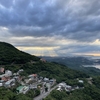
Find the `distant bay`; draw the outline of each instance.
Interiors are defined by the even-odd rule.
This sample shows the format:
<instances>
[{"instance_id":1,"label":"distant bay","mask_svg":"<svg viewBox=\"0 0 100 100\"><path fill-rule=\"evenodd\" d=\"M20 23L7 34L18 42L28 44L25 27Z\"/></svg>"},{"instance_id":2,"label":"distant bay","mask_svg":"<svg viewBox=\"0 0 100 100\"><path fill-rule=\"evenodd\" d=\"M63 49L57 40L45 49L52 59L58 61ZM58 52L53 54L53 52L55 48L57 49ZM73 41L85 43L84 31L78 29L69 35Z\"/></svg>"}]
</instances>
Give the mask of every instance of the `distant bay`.
<instances>
[{"instance_id":1,"label":"distant bay","mask_svg":"<svg viewBox=\"0 0 100 100\"><path fill-rule=\"evenodd\" d=\"M83 65L83 67L94 67L100 69L100 65Z\"/></svg>"}]
</instances>

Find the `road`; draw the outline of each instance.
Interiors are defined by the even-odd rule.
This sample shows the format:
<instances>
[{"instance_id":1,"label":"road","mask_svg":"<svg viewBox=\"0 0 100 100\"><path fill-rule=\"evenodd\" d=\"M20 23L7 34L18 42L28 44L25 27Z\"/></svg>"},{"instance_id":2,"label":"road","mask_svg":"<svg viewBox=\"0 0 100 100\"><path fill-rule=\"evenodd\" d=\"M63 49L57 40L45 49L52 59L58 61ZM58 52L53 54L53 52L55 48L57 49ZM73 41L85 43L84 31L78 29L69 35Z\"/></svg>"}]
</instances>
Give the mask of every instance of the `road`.
<instances>
[{"instance_id":1,"label":"road","mask_svg":"<svg viewBox=\"0 0 100 100\"><path fill-rule=\"evenodd\" d=\"M33 99L35 100L41 100L50 94L50 92L56 88L57 88L58 85L54 86L56 87L51 88L51 90L38 96Z\"/></svg>"}]
</instances>

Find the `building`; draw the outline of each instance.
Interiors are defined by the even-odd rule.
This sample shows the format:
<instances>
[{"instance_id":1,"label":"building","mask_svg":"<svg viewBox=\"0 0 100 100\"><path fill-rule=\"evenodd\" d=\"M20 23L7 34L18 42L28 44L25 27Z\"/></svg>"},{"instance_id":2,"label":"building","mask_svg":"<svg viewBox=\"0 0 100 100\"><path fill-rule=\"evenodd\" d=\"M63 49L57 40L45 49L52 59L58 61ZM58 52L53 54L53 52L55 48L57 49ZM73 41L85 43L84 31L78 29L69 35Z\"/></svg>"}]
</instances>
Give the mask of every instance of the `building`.
<instances>
[{"instance_id":1,"label":"building","mask_svg":"<svg viewBox=\"0 0 100 100\"><path fill-rule=\"evenodd\" d=\"M72 88L71 86L66 84L66 83L63 82L59 84L57 90L61 91L64 90L68 92L69 92L73 89Z\"/></svg>"},{"instance_id":2,"label":"building","mask_svg":"<svg viewBox=\"0 0 100 100\"><path fill-rule=\"evenodd\" d=\"M25 70L21 69L15 74L18 75Z\"/></svg>"},{"instance_id":3,"label":"building","mask_svg":"<svg viewBox=\"0 0 100 100\"><path fill-rule=\"evenodd\" d=\"M7 81L11 79L10 77L6 77L4 76L0 79L6 82Z\"/></svg>"},{"instance_id":4,"label":"building","mask_svg":"<svg viewBox=\"0 0 100 100\"><path fill-rule=\"evenodd\" d=\"M0 74L0 78L5 77L7 75L3 74L1 76Z\"/></svg>"},{"instance_id":5,"label":"building","mask_svg":"<svg viewBox=\"0 0 100 100\"><path fill-rule=\"evenodd\" d=\"M4 69L5 70L2 66L0 69L0 73L4 73Z\"/></svg>"},{"instance_id":6,"label":"building","mask_svg":"<svg viewBox=\"0 0 100 100\"><path fill-rule=\"evenodd\" d=\"M15 85L15 79L12 79L10 80L6 82L5 82L4 86L7 87L7 88L12 86Z\"/></svg>"},{"instance_id":7,"label":"building","mask_svg":"<svg viewBox=\"0 0 100 100\"><path fill-rule=\"evenodd\" d=\"M28 76L28 77L32 78L30 77L34 78L37 78L37 74L32 74Z\"/></svg>"},{"instance_id":8,"label":"building","mask_svg":"<svg viewBox=\"0 0 100 100\"><path fill-rule=\"evenodd\" d=\"M59 84L59 86L64 87L66 87L66 83L63 82Z\"/></svg>"},{"instance_id":9,"label":"building","mask_svg":"<svg viewBox=\"0 0 100 100\"><path fill-rule=\"evenodd\" d=\"M82 80L77 81L80 83L84 83L84 81Z\"/></svg>"},{"instance_id":10,"label":"building","mask_svg":"<svg viewBox=\"0 0 100 100\"><path fill-rule=\"evenodd\" d=\"M50 79L50 81L49 81L51 85L57 84L56 83L56 79Z\"/></svg>"},{"instance_id":11,"label":"building","mask_svg":"<svg viewBox=\"0 0 100 100\"><path fill-rule=\"evenodd\" d=\"M29 87L31 89L37 89L37 84L33 85L30 84Z\"/></svg>"},{"instance_id":12,"label":"building","mask_svg":"<svg viewBox=\"0 0 100 100\"><path fill-rule=\"evenodd\" d=\"M24 79L24 81L27 85L29 83L29 79Z\"/></svg>"},{"instance_id":13,"label":"building","mask_svg":"<svg viewBox=\"0 0 100 100\"><path fill-rule=\"evenodd\" d=\"M5 73L6 76L12 76L12 71L8 70L6 70Z\"/></svg>"},{"instance_id":14,"label":"building","mask_svg":"<svg viewBox=\"0 0 100 100\"><path fill-rule=\"evenodd\" d=\"M17 91L17 93L21 93L25 94L29 89L29 86L20 86L16 89Z\"/></svg>"},{"instance_id":15,"label":"building","mask_svg":"<svg viewBox=\"0 0 100 100\"><path fill-rule=\"evenodd\" d=\"M47 61L43 58L41 58L40 61L45 62Z\"/></svg>"},{"instance_id":16,"label":"building","mask_svg":"<svg viewBox=\"0 0 100 100\"><path fill-rule=\"evenodd\" d=\"M3 83L0 83L0 87L3 86Z\"/></svg>"},{"instance_id":17,"label":"building","mask_svg":"<svg viewBox=\"0 0 100 100\"><path fill-rule=\"evenodd\" d=\"M70 91L72 90L72 87L68 85L66 85L65 90L69 92Z\"/></svg>"},{"instance_id":18,"label":"building","mask_svg":"<svg viewBox=\"0 0 100 100\"><path fill-rule=\"evenodd\" d=\"M37 74L32 74L27 77L31 78L31 80L38 81L38 77Z\"/></svg>"},{"instance_id":19,"label":"building","mask_svg":"<svg viewBox=\"0 0 100 100\"><path fill-rule=\"evenodd\" d=\"M63 91L62 90L60 87L56 89L59 91Z\"/></svg>"},{"instance_id":20,"label":"building","mask_svg":"<svg viewBox=\"0 0 100 100\"><path fill-rule=\"evenodd\" d=\"M45 76L44 81L45 82L49 82L49 78L46 78Z\"/></svg>"}]
</instances>

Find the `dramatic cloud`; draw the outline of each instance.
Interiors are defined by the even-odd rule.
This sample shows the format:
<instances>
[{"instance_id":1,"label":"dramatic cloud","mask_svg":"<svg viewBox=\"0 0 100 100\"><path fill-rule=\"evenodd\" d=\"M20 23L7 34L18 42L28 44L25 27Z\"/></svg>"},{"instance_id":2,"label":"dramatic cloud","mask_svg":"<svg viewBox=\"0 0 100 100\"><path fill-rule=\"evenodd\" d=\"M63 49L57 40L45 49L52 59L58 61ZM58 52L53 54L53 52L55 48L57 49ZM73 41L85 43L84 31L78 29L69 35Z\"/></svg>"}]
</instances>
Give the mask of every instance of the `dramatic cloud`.
<instances>
[{"instance_id":1,"label":"dramatic cloud","mask_svg":"<svg viewBox=\"0 0 100 100\"><path fill-rule=\"evenodd\" d=\"M55 51L56 55L64 55L70 53L94 53L99 51L100 49L99 47L100 43L99 41L100 37L100 4L99 0L49 0L0 0L0 40L3 41L11 43L22 50L24 50L32 54L36 54L33 52L33 48L31 48L32 46L36 50L40 48L43 52L44 50L44 54L48 55L46 51L49 47L48 51L53 51L53 56ZM29 49L25 48L30 48L30 51ZM45 48L45 50L42 49Z\"/></svg>"}]
</instances>

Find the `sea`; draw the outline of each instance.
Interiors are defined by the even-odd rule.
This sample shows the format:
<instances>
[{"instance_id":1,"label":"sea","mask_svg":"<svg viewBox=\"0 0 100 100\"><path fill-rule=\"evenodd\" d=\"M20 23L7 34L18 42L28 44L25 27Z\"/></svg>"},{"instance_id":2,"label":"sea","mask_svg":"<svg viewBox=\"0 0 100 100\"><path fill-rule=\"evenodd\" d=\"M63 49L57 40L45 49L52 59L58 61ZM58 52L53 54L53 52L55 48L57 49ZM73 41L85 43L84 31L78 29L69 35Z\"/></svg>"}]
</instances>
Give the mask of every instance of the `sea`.
<instances>
[{"instance_id":1,"label":"sea","mask_svg":"<svg viewBox=\"0 0 100 100\"><path fill-rule=\"evenodd\" d=\"M100 65L83 65L83 67L94 67L98 69L100 69Z\"/></svg>"}]
</instances>

